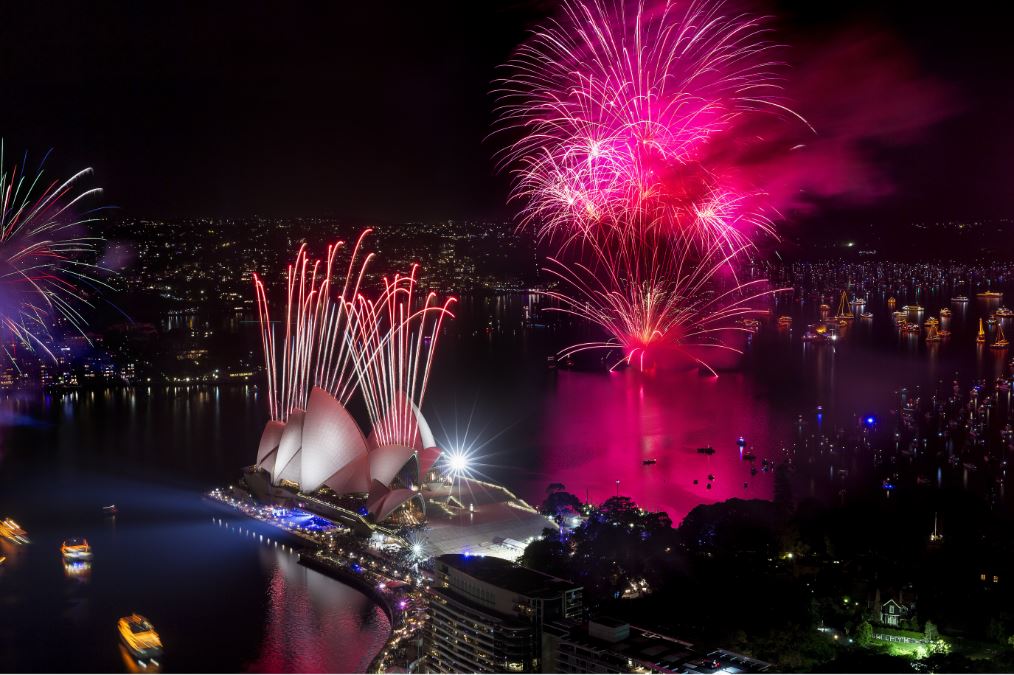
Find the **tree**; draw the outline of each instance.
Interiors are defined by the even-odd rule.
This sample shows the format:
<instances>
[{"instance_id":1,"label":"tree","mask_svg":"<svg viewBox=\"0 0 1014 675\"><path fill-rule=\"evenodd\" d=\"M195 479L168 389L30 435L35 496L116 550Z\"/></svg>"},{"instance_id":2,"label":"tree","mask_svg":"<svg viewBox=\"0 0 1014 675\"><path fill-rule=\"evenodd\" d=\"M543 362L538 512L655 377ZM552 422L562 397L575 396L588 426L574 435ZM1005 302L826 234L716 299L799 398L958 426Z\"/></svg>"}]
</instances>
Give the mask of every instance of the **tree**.
<instances>
[{"instance_id":1,"label":"tree","mask_svg":"<svg viewBox=\"0 0 1014 675\"><path fill-rule=\"evenodd\" d=\"M927 642L935 642L939 637L939 632L936 625L931 621L926 620L924 628L924 635Z\"/></svg>"},{"instance_id":2,"label":"tree","mask_svg":"<svg viewBox=\"0 0 1014 675\"><path fill-rule=\"evenodd\" d=\"M557 482L548 484L546 491L547 495L551 495L557 492L562 492L566 490L565 484Z\"/></svg>"},{"instance_id":3,"label":"tree","mask_svg":"<svg viewBox=\"0 0 1014 675\"><path fill-rule=\"evenodd\" d=\"M869 647L873 641L873 634L872 627L869 621L863 621L859 626L857 630L857 635L856 642L862 647Z\"/></svg>"},{"instance_id":4,"label":"tree","mask_svg":"<svg viewBox=\"0 0 1014 675\"><path fill-rule=\"evenodd\" d=\"M568 492L562 491L554 491L548 495L542 505L541 511L545 514L553 518L558 522L567 516L580 513L581 503L579 499L574 495Z\"/></svg>"}]
</instances>

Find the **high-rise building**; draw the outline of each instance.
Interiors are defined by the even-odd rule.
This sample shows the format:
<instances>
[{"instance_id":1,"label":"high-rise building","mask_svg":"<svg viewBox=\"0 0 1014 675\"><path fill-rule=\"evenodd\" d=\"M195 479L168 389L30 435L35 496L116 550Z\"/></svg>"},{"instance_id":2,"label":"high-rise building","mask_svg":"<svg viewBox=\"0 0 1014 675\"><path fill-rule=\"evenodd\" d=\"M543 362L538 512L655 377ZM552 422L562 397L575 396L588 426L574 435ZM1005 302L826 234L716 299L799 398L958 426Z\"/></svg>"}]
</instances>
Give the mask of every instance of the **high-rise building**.
<instances>
[{"instance_id":1,"label":"high-rise building","mask_svg":"<svg viewBox=\"0 0 1014 675\"><path fill-rule=\"evenodd\" d=\"M566 619L579 620L583 611L582 587L568 581L525 568L499 558L453 554L435 558L436 579L429 596L429 618L425 647L428 671L437 673L544 672L542 652L542 630L545 623Z\"/></svg>"}]
</instances>

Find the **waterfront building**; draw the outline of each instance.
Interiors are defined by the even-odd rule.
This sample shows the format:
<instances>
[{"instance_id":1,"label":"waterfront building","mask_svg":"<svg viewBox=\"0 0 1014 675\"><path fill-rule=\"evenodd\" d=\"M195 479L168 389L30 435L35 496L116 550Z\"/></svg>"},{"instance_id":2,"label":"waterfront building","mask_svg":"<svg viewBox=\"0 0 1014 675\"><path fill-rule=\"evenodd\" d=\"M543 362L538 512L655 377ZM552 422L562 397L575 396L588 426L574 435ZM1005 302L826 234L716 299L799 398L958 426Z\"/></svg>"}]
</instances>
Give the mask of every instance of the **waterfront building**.
<instances>
[{"instance_id":1,"label":"waterfront building","mask_svg":"<svg viewBox=\"0 0 1014 675\"><path fill-rule=\"evenodd\" d=\"M435 582L429 591L429 620L424 638L427 670L434 673L489 672L512 673L547 672L543 656L543 627L559 620L578 620L583 612L583 588L565 580L519 566L500 558L454 554L447 554L435 558Z\"/></svg>"},{"instance_id":2,"label":"waterfront building","mask_svg":"<svg viewBox=\"0 0 1014 675\"><path fill-rule=\"evenodd\" d=\"M545 672L570 673L761 673L771 670L771 664L723 649L713 649L705 652L696 650L691 643L633 626L625 622L606 617L599 617L583 624L570 621L559 621L547 626L544 631Z\"/></svg>"}]
</instances>

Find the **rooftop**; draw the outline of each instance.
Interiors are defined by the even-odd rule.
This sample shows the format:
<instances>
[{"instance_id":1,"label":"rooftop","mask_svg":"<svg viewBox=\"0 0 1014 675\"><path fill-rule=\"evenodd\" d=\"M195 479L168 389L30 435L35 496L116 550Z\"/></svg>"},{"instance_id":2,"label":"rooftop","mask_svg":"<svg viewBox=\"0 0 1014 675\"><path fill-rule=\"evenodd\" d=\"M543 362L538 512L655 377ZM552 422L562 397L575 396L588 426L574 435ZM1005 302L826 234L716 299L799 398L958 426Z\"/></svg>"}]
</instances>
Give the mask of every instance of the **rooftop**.
<instances>
[{"instance_id":1,"label":"rooftop","mask_svg":"<svg viewBox=\"0 0 1014 675\"><path fill-rule=\"evenodd\" d=\"M501 558L469 555L465 554L446 554L438 557L437 561L476 579L525 596L539 598L550 598L557 597L565 592L581 588L578 584L517 565Z\"/></svg>"}]
</instances>

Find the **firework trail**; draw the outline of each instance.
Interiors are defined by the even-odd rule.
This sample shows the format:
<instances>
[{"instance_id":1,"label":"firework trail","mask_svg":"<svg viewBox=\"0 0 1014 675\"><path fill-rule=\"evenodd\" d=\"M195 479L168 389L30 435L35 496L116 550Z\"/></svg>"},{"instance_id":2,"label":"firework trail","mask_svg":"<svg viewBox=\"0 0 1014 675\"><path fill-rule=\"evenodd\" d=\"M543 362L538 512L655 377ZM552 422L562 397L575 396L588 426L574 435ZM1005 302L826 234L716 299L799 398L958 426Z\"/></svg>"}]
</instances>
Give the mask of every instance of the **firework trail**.
<instances>
[{"instance_id":1,"label":"firework trail","mask_svg":"<svg viewBox=\"0 0 1014 675\"><path fill-rule=\"evenodd\" d=\"M345 406L357 390L361 393L373 426L375 445L413 445L418 431L417 413L425 396L435 349L443 319L451 315L452 298L439 305L435 293L428 293L421 302L416 299L418 265L409 274L383 279L383 287L376 299L368 298L363 289L365 273L375 254L363 252L363 241L372 230L365 230L349 251L347 264L338 265L337 256L346 246L343 241L329 246L325 258L312 261L304 244L287 270L284 338L278 346L264 282L256 273L253 277L257 302L271 419L285 421L293 410L306 410L310 390L316 385L330 393Z\"/></svg>"},{"instance_id":2,"label":"firework trail","mask_svg":"<svg viewBox=\"0 0 1014 675\"><path fill-rule=\"evenodd\" d=\"M56 360L46 343L51 340L54 321L63 320L84 338L85 319L81 311L81 306L92 307L89 296L99 288L112 289L97 276L108 271L96 263L102 238L87 236L86 228L89 223L99 220L94 209L78 214L77 210L82 202L101 193L100 187L77 191L78 182L92 171L87 168L62 181L45 179L43 169L45 157L34 174L26 172L27 154L20 165L5 168L4 146L0 140L0 292L0 332L4 353L11 360L9 337L16 343Z\"/></svg>"},{"instance_id":3,"label":"firework trail","mask_svg":"<svg viewBox=\"0 0 1014 675\"><path fill-rule=\"evenodd\" d=\"M294 263L288 266L284 335L279 356L264 282L257 274L253 275L266 373L269 407L271 419L284 421L293 409L305 409L311 386L319 386L345 405L354 393L357 384L347 337L353 300L358 297L365 273L374 253L362 254L362 241L372 231L367 229L361 234L350 251L347 265L339 268L335 258L347 245L341 241L328 246L327 256L322 260L311 260L304 245L298 250ZM336 276L343 269L343 276Z\"/></svg>"},{"instance_id":4,"label":"firework trail","mask_svg":"<svg viewBox=\"0 0 1014 675\"><path fill-rule=\"evenodd\" d=\"M612 370L624 362L642 371L694 363L716 375L716 371L708 362L709 352L741 352L725 342L732 334L749 332L741 320L763 313L756 305L757 301L778 291L770 289L765 278L741 283L732 275L723 275L732 260L741 251L727 251L717 240L704 255L690 244L673 246L669 237L663 243L619 235L605 238L599 235L585 242L585 253L574 263L551 257L545 270L561 282L562 290L551 290L544 293L559 304L547 309L578 317L600 327L609 337L605 340L578 343L561 350L559 358L590 350L620 350L622 357L611 365Z\"/></svg>"},{"instance_id":5,"label":"firework trail","mask_svg":"<svg viewBox=\"0 0 1014 675\"><path fill-rule=\"evenodd\" d=\"M498 83L499 133L521 135L499 153L501 166L510 166L514 181L512 199L524 202L521 224L534 226L542 237L562 233L567 242L604 226L669 228L680 235L679 242L709 250L712 241L719 240L729 251L741 249L759 234L774 234L763 207L763 196L717 160L727 144L748 144L747 137L728 138L747 115L794 115L778 100L781 67L763 19L742 14L726 15L720 2L679 1L646 3L621 0L573 0L564 2L561 16L538 29L507 64L509 76Z\"/></svg>"},{"instance_id":6,"label":"firework trail","mask_svg":"<svg viewBox=\"0 0 1014 675\"><path fill-rule=\"evenodd\" d=\"M414 265L408 275L395 275L393 279L383 278L384 289L375 301L359 295L350 309L352 325L349 335L359 384L373 427L373 435L377 445L415 446L419 431L417 414L425 396L436 346L443 320L452 316L451 307L456 300L450 298L440 304L434 292L427 293L423 299L417 299L418 266Z\"/></svg>"}]
</instances>

